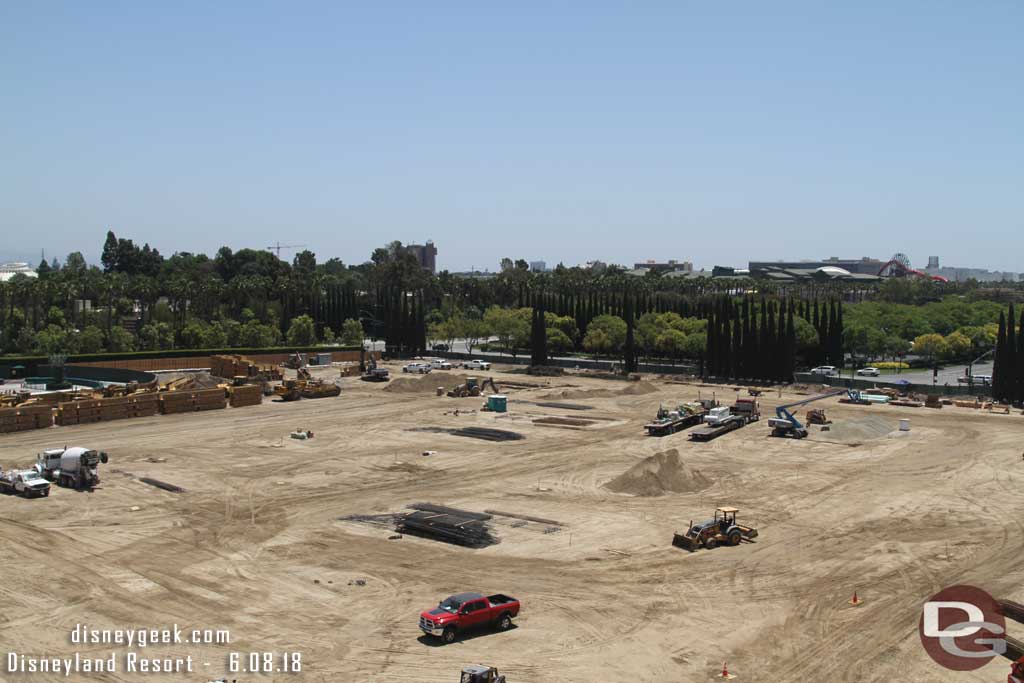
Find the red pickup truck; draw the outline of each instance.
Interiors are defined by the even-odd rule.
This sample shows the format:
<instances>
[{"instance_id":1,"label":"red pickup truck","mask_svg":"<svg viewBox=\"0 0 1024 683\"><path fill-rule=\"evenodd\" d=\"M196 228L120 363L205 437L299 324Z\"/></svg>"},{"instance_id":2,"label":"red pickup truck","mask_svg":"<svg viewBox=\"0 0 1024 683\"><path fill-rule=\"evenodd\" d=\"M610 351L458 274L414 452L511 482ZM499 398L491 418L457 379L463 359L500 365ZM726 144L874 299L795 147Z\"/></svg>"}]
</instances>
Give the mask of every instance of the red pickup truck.
<instances>
[{"instance_id":1,"label":"red pickup truck","mask_svg":"<svg viewBox=\"0 0 1024 683\"><path fill-rule=\"evenodd\" d=\"M419 628L429 635L440 637L444 643L453 643L460 632L483 627L495 627L502 631L509 630L512 625L512 619L518 615L520 610L520 603L517 599L501 594L485 596L479 593L466 592L451 596L439 603L437 608L422 612L419 619Z\"/></svg>"}]
</instances>

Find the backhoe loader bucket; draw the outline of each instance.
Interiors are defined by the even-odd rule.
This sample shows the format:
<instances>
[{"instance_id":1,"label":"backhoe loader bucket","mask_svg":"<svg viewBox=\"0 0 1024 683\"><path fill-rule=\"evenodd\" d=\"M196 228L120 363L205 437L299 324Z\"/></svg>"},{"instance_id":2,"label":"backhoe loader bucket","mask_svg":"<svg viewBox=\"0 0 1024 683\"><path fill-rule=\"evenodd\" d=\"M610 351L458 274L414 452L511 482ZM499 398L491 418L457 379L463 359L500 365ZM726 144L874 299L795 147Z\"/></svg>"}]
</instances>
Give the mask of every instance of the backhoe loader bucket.
<instances>
[{"instance_id":1,"label":"backhoe loader bucket","mask_svg":"<svg viewBox=\"0 0 1024 683\"><path fill-rule=\"evenodd\" d=\"M700 546L699 542L693 537L689 536L687 532L680 533L676 532L674 535L672 545L685 549L689 551L696 551Z\"/></svg>"}]
</instances>

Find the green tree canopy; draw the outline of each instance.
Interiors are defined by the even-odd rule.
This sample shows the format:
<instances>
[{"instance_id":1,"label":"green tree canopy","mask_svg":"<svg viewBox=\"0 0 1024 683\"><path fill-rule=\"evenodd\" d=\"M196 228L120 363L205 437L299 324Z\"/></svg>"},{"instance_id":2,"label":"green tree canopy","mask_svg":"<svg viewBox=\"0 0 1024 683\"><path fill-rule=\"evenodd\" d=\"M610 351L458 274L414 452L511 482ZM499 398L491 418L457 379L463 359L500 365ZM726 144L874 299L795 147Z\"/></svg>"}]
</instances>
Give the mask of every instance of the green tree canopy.
<instances>
[{"instance_id":1,"label":"green tree canopy","mask_svg":"<svg viewBox=\"0 0 1024 683\"><path fill-rule=\"evenodd\" d=\"M287 345L300 347L316 345L317 341L315 322L309 315L302 315L292 319L287 332Z\"/></svg>"}]
</instances>

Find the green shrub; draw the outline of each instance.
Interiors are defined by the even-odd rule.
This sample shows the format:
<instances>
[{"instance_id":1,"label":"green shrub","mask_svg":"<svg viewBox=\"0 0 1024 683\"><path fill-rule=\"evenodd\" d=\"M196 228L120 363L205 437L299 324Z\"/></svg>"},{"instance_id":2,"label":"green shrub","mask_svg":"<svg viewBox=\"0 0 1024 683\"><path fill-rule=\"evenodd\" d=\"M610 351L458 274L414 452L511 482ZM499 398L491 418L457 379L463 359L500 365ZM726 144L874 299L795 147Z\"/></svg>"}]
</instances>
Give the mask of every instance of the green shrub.
<instances>
[{"instance_id":1,"label":"green shrub","mask_svg":"<svg viewBox=\"0 0 1024 683\"><path fill-rule=\"evenodd\" d=\"M872 364L873 366L881 370L909 369L910 365L905 362L883 361Z\"/></svg>"}]
</instances>

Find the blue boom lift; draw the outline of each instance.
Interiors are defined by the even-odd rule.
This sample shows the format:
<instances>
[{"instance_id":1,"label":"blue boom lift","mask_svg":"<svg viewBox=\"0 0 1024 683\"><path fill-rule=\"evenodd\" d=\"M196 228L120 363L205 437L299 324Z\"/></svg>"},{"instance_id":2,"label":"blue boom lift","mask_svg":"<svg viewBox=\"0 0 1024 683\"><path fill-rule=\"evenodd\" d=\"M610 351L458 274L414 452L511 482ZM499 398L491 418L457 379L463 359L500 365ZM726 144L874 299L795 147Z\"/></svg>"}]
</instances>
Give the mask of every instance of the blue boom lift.
<instances>
[{"instance_id":1,"label":"blue boom lift","mask_svg":"<svg viewBox=\"0 0 1024 683\"><path fill-rule=\"evenodd\" d=\"M768 424L772 429L771 436L782 437L803 438L808 435L807 428L792 414L791 409L799 407L813 402L847 393L847 389L839 389L789 404L776 407L776 417L769 419Z\"/></svg>"}]
</instances>

